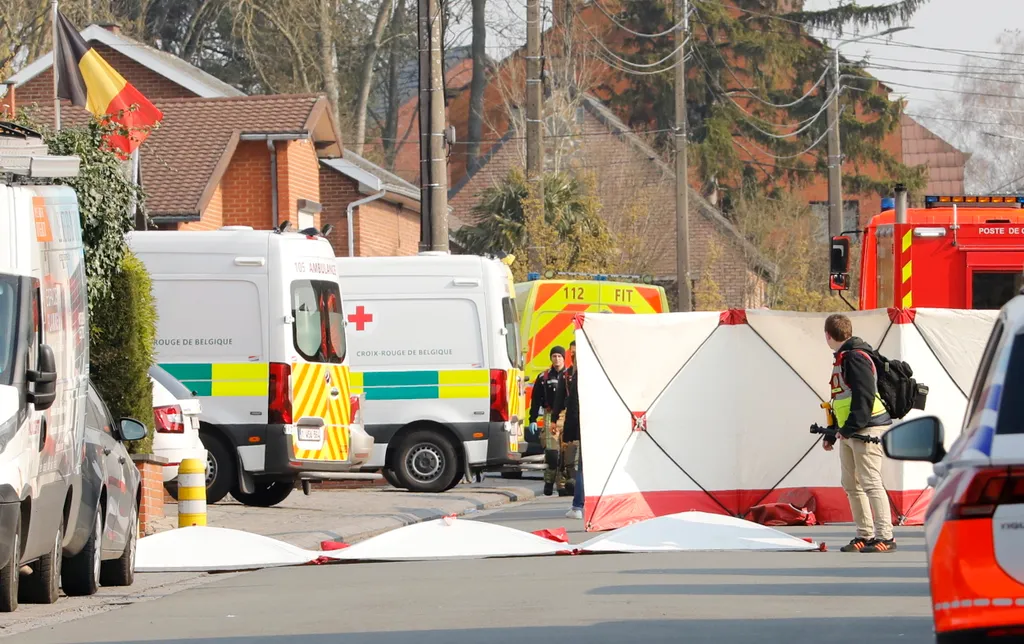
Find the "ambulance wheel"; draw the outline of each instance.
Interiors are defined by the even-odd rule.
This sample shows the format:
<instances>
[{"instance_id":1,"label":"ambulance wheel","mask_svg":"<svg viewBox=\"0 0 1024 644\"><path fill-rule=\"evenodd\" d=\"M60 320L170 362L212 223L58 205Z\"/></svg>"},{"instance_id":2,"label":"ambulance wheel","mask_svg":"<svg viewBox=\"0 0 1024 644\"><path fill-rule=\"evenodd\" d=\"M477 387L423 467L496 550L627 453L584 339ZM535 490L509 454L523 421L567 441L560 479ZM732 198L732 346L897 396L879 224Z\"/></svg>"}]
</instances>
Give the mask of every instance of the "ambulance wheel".
<instances>
[{"instance_id":1,"label":"ambulance wheel","mask_svg":"<svg viewBox=\"0 0 1024 644\"><path fill-rule=\"evenodd\" d=\"M255 491L249 494L240 491L237 486L229 492L233 498L244 505L255 507L271 507L284 501L295 490L295 482L291 480L283 481L279 480L263 481L257 480L254 485Z\"/></svg>"},{"instance_id":2,"label":"ambulance wheel","mask_svg":"<svg viewBox=\"0 0 1024 644\"><path fill-rule=\"evenodd\" d=\"M387 468L383 468L381 471L383 478L392 486L396 488L400 488L402 487L398 479L395 474L391 469Z\"/></svg>"},{"instance_id":3,"label":"ambulance wheel","mask_svg":"<svg viewBox=\"0 0 1024 644\"><path fill-rule=\"evenodd\" d=\"M455 449L447 438L439 432L423 429L410 432L405 437L395 459L395 474L402 487L414 492L438 493L448 489L453 480L460 476L459 462Z\"/></svg>"},{"instance_id":4,"label":"ambulance wheel","mask_svg":"<svg viewBox=\"0 0 1024 644\"><path fill-rule=\"evenodd\" d=\"M206 494L206 504L214 504L226 497L236 483L237 476L236 465L231 452L220 438L211 433L201 432L200 437L204 447L207 451Z\"/></svg>"}]
</instances>

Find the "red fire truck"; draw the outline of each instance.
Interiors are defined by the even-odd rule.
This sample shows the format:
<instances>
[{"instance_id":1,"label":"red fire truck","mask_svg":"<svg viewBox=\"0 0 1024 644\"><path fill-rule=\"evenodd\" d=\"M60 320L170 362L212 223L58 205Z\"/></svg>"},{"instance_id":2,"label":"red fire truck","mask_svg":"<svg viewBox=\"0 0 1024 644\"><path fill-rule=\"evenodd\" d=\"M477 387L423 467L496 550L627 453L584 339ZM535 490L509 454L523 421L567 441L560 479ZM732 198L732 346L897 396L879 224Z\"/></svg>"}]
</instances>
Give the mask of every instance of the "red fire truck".
<instances>
[{"instance_id":1,"label":"red fire truck","mask_svg":"<svg viewBox=\"0 0 1024 644\"><path fill-rule=\"evenodd\" d=\"M1020 292L1024 282L1024 196L926 196L924 208L908 208L906 190L897 185L895 200L887 199L891 206L872 218L864 230L861 242L859 309L905 308L998 309ZM850 239L845 234L832 238L830 287L834 292L849 289Z\"/></svg>"}]
</instances>

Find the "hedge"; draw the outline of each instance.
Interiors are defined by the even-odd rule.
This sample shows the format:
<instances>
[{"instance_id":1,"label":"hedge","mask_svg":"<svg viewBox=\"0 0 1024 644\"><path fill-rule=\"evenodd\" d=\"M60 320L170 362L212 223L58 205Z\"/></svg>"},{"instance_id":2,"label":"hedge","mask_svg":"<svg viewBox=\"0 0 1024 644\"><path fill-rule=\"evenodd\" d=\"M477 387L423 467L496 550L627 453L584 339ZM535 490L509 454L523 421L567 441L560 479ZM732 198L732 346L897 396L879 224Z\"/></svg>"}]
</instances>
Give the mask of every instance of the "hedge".
<instances>
[{"instance_id":1,"label":"hedge","mask_svg":"<svg viewBox=\"0 0 1024 644\"><path fill-rule=\"evenodd\" d=\"M133 418L145 424L149 430L147 438L127 444L129 452L135 454L151 453L154 427L152 385L148 374L149 368L153 363L156 334L156 312L151 279L143 263L127 249L109 285L110 295L102 304L98 303L91 313L90 367L92 380L115 419L125 417Z\"/></svg>"}]
</instances>

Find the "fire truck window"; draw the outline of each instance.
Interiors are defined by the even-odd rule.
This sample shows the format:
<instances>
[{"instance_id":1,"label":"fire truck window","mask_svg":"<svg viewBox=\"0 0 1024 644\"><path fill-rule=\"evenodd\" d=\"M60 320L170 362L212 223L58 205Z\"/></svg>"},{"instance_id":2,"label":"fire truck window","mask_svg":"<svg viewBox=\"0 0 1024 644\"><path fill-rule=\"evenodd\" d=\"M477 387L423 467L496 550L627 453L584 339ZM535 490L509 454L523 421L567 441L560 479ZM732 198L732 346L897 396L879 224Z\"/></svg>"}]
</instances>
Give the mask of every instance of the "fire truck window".
<instances>
[{"instance_id":1,"label":"fire truck window","mask_svg":"<svg viewBox=\"0 0 1024 644\"><path fill-rule=\"evenodd\" d=\"M1019 293L1024 283L1020 270L1015 272L974 272L972 279L972 309L979 310L990 309L998 310Z\"/></svg>"}]
</instances>

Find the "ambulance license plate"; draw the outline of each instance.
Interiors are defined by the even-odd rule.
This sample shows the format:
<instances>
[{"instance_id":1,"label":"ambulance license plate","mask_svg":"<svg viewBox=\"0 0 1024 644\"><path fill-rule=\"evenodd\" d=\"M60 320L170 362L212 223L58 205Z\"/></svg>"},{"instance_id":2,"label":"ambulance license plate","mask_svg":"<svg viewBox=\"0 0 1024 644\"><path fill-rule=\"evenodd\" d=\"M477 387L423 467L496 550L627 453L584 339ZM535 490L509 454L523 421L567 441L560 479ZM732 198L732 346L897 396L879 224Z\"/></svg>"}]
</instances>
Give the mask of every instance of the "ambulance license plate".
<instances>
[{"instance_id":1,"label":"ambulance license plate","mask_svg":"<svg viewBox=\"0 0 1024 644\"><path fill-rule=\"evenodd\" d=\"M319 427L298 427L298 437L300 441L319 442L323 440L323 428Z\"/></svg>"}]
</instances>

